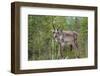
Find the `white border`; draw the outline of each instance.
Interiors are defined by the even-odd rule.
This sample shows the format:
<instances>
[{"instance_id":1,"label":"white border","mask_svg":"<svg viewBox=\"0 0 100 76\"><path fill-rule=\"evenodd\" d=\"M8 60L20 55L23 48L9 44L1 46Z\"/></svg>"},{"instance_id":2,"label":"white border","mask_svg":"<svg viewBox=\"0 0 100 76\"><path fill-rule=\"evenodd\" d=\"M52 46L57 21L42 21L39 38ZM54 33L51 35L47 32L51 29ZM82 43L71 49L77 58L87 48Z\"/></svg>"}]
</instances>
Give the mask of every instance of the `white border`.
<instances>
[{"instance_id":1,"label":"white border","mask_svg":"<svg viewBox=\"0 0 100 76\"><path fill-rule=\"evenodd\" d=\"M21 46L20 51L20 68L21 70L30 69L36 69L51 68L64 67L68 67L83 66L94 65L94 11L79 10L67 9L55 9L47 8L31 7L21 7L20 10L20 18L21 16L20 25L20 29L21 33L20 36L20 48ZM58 15L63 16L77 16L88 17L88 58L78 59L66 59L58 60L54 60L50 61L52 60L35 61L28 61L28 14L39 15L53 15L60 16Z\"/></svg>"}]
</instances>

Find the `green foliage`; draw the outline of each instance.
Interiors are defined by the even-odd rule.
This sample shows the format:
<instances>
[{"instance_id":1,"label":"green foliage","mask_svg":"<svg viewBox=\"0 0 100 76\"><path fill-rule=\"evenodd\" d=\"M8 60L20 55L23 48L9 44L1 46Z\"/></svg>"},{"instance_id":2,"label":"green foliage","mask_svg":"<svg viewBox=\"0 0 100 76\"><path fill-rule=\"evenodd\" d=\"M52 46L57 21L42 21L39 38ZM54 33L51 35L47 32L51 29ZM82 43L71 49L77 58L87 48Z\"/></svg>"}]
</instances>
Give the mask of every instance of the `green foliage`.
<instances>
[{"instance_id":1,"label":"green foliage","mask_svg":"<svg viewBox=\"0 0 100 76\"><path fill-rule=\"evenodd\" d=\"M65 30L70 30L75 31L79 33L78 38L78 42L80 54L81 59L82 58L87 57L87 50L88 52L87 43L88 29L87 24L88 26L88 18L86 17L78 17L70 16L66 17L64 16L50 16L34 15L29 15L28 18L28 60L46 60L55 59L59 59L61 58L59 54L59 47L58 43L54 41L52 32L50 31L53 30L53 25L57 28L59 28ZM68 46L64 48L64 56L70 58L68 59L72 58L75 58L75 52L71 51L70 50ZM78 52L77 50L76 52Z\"/></svg>"}]
</instances>

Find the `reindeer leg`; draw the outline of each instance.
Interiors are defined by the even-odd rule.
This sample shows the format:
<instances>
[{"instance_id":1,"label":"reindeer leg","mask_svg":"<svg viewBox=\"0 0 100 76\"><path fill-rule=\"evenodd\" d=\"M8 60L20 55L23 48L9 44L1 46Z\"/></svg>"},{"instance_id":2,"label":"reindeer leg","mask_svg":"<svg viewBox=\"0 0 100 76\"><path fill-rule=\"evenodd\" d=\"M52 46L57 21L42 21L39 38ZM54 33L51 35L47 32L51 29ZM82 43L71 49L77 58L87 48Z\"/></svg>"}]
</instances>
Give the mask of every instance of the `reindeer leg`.
<instances>
[{"instance_id":1,"label":"reindeer leg","mask_svg":"<svg viewBox=\"0 0 100 76\"><path fill-rule=\"evenodd\" d=\"M75 43L77 49L78 51L78 44L76 40Z\"/></svg>"},{"instance_id":2,"label":"reindeer leg","mask_svg":"<svg viewBox=\"0 0 100 76\"><path fill-rule=\"evenodd\" d=\"M70 49L72 52L72 45L70 45Z\"/></svg>"},{"instance_id":3,"label":"reindeer leg","mask_svg":"<svg viewBox=\"0 0 100 76\"><path fill-rule=\"evenodd\" d=\"M64 58L63 51L63 46L60 45L60 50L61 58Z\"/></svg>"},{"instance_id":4,"label":"reindeer leg","mask_svg":"<svg viewBox=\"0 0 100 76\"><path fill-rule=\"evenodd\" d=\"M76 42L72 43L72 46L74 50L75 58L77 58L77 48L75 43Z\"/></svg>"},{"instance_id":5,"label":"reindeer leg","mask_svg":"<svg viewBox=\"0 0 100 76\"><path fill-rule=\"evenodd\" d=\"M76 49L78 53L77 58L80 58L81 53L79 49L77 41L75 41L75 43Z\"/></svg>"}]
</instances>

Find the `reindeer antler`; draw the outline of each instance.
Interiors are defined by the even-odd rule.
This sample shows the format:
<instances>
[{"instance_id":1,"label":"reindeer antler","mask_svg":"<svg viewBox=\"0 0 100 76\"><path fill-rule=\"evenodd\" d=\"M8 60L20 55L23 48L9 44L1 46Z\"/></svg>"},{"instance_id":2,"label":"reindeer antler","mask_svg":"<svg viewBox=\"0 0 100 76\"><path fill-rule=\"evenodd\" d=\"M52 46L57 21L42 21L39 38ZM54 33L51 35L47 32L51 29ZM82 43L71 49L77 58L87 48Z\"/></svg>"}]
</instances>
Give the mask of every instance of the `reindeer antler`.
<instances>
[{"instance_id":1,"label":"reindeer antler","mask_svg":"<svg viewBox=\"0 0 100 76\"><path fill-rule=\"evenodd\" d=\"M60 29L62 27L59 25L55 25L54 27L54 25L56 21L54 20L57 18L53 18L55 19L52 19L52 26L54 30L56 29Z\"/></svg>"},{"instance_id":2,"label":"reindeer antler","mask_svg":"<svg viewBox=\"0 0 100 76\"><path fill-rule=\"evenodd\" d=\"M55 30L55 26L52 24L53 29Z\"/></svg>"},{"instance_id":3,"label":"reindeer antler","mask_svg":"<svg viewBox=\"0 0 100 76\"><path fill-rule=\"evenodd\" d=\"M53 22L52 20L52 26L55 31L55 27L54 24L55 22L52 18Z\"/></svg>"}]
</instances>

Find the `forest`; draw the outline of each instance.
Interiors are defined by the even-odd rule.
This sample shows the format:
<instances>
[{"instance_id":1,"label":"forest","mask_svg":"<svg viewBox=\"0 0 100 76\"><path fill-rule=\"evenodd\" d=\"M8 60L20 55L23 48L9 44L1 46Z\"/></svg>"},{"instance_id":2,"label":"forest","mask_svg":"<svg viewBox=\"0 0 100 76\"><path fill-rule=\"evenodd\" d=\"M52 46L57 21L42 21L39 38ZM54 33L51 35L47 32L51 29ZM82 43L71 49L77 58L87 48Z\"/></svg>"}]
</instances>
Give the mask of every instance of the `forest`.
<instances>
[{"instance_id":1,"label":"forest","mask_svg":"<svg viewBox=\"0 0 100 76\"><path fill-rule=\"evenodd\" d=\"M78 32L78 40L77 38L79 48L78 49L77 51L74 50L74 48L71 52L69 46L64 47L63 53L64 51L64 57L67 59L74 59L75 57L75 53L76 53L81 57L79 58L84 58L88 57L88 17L71 16L60 16L44 15L28 15L28 60L51 60L62 59L59 53L59 44L54 40L52 31L50 30L53 30L53 25L56 29L57 28L59 27L60 29L74 31Z\"/></svg>"}]
</instances>

